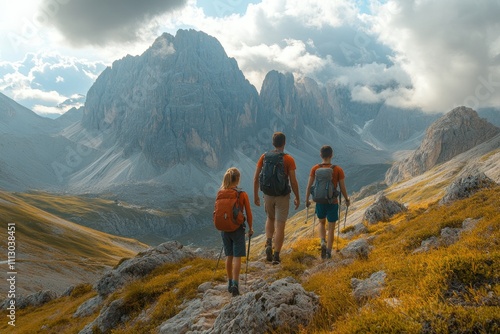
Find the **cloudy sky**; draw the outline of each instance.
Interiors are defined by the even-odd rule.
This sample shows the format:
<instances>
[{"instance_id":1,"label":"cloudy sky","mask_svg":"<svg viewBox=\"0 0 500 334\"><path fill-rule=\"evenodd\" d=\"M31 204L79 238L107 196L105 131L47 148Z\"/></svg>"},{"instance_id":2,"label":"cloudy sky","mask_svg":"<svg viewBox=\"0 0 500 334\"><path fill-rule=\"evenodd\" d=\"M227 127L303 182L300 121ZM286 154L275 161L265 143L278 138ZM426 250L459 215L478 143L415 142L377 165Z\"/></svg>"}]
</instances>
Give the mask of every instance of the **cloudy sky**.
<instances>
[{"instance_id":1,"label":"cloudy sky","mask_svg":"<svg viewBox=\"0 0 500 334\"><path fill-rule=\"evenodd\" d=\"M259 90L265 75L270 69L294 73L295 77L308 76L323 84L342 84L350 86L353 99L367 102L384 101L390 105L421 108L430 112L443 112L461 104L476 108L500 105L500 0L279 0L42 0L26 0L20 1L0 0L0 91L39 114L62 113L71 106L83 103L86 92L105 67L128 54L137 55L145 51L162 32L174 34L179 29L192 28L206 32L219 40L230 57L234 57L247 78Z\"/></svg>"}]
</instances>

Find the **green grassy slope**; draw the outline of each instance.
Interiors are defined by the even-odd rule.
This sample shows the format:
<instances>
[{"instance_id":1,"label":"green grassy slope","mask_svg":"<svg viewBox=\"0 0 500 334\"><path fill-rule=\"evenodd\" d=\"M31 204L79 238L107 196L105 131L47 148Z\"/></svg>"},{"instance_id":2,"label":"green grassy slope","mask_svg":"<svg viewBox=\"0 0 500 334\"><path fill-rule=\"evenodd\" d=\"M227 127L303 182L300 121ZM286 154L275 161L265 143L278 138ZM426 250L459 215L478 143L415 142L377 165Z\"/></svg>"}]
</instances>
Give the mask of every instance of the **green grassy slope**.
<instances>
[{"instance_id":1,"label":"green grassy slope","mask_svg":"<svg viewBox=\"0 0 500 334\"><path fill-rule=\"evenodd\" d=\"M146 246L134 240L110 235L78 225L58 217L29 204L17 196L6 192L0 192L0 220L4 227L0 231L0 248L3 255L7 253L7 224L15 224L16 254L16 267L19 277L18 291L25 293L38 291L41 287L50 288L60 292L66 287L74 283L85 281L101 273L106 266L114 266L121 258L134 256L137 252L146 248ZM73 203L65 203L70 207ZM7 283L2 283L2 287Z\"/></svg>"}]
</instances>

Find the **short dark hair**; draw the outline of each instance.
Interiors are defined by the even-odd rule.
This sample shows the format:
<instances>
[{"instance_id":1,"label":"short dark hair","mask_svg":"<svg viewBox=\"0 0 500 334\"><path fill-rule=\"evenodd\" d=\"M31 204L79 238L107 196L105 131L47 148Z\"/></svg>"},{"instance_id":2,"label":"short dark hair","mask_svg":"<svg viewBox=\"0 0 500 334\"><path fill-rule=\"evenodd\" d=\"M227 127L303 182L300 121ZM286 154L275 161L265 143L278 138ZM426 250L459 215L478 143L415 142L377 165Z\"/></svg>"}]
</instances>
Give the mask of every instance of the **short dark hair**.
<instances>
[{"instance_id":1,"label":"short dark hair","mask_svg":"<svg viewBox=\"0 0 500 334\"><path fill-rule=\"evenodd\" d=\"M329 158L333 156L333 150L331 146L325 145L323 146L322 146L320 150L320 154L321 158Z\"/></svg>"},{"instance_id":2,"label":"short dark hair","mask_svg":"<svg viewBox=\"0 0 500 334\"><path fill-rule=\"evenodd\" d=\"M286 141L286 137L284 133L280 132L275 132L273 135L273 146L277 148L279 147L283 147L285 145Z\"/></svg>"}]
</instances>

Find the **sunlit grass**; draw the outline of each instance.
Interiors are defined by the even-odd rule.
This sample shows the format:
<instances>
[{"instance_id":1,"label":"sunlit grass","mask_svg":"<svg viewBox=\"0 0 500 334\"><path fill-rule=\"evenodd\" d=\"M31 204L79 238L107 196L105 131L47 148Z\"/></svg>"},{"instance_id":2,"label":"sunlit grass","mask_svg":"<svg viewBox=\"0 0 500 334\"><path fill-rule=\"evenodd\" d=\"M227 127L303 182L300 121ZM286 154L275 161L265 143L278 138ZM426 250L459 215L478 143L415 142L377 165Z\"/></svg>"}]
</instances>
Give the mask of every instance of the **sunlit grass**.
<instances>
[{"instance_id":1,"label":"sunlit grass","mask_svg":"<svg viewBox=\"0 0 500 334\"><path fill-rule=\"evenodd\" d=\"M323 271L310 277L303 285L320 296L322 310L315 318L311 326L303 333L421 333L425 328L436 333L446 333L462 329L470 333L490 333L500 329L500 306L498 300L500 277L500 248L497 243L500 238L500 187L495 189L484 190L469 199L456 202L449 206L434 205L418 215L408 214L399 216L388 223L381 223L370 227L370 232L377 235L373 243L374 249L367 260L357 260L351 265ZM463 232L459 242L448 247L444 246L426 253L412 254L422 241L431 236L439 236L443 227L459 227L466 218L480 219L473 232ZM365 279L378 270L384 270L387 274L386 285L381 295L358 306L352 295L351 278ZM296 252L303 252L308 248L304 244Z\"/></svg>"},{"instance_id":2,"label":"sunlit grass","mask_svg":"<svg viewBox=\"0 0 500 334\"><path fill-rule=\"evenodd\" d=\"M16 324L15 328L8 325L6 321L0 322L0 333L45 333L58 334L62 333L75 334L79 332L84 326L95 318L96 314L81 318L72 318L73 314L82 303L96 295L94 291L89 290L89 286L84 285L76 287L71 296L59 298L40 307L30 307L20 310L16 310ZM2 310L0 313L3 319L8 319L6 316L6 311Z\"/></svg>"},{"instance_id":3,"label":"sunlit grass","mask_svg":"<svg viewBox=\"0 0 500 334\"><path fill-rule=\"evenodd\" d=\"M289 226L291 235L298 235L288 240L280 269L273 275L274 279L291 276L300 281L306 290L315 292L319 296L320 307L309 326L300 329L301 334L318 333L493 333L500 331L500 187L480 191L470 198L447 205L439 205L436 201L410 207L410 211L394 216L390 221L367 226L373 248L367 259L343 260L341 253L334 252L332 260L321 260L317 227L312 231L312 217L305 223L305 213L301 212ZM121 298L125 301L122 311L131 320L114 329L113 333L152 333L165 321L180 312L182 303L196 297L198 285L208 281L224 283L226 274L221 268L214 274L216 261L198 258L160 267L144 278L131 283L113 294L105 303ZM38 332L42 326L50 333L76 333L95 318L96 314L86 319L74 319L70 317L81 302L95 294L88 285L81 285L68 297L61 298L39 308L20 311L19 318L35 315L37 320L20 328L29 332ZM386 273L385 285L379 297L359 301L354 298L351 283L352 278L365 279L381 269ZM478 220L473 230L462 232L457 243L447 246L443 245L427 252L413 253L429 237L440 237L442 228L461 228L463 221L468 218ZM332 247L342 249L352 240L336 239ZM258 269L251 268L251 275L259 275ZM255 253L259 251L258 246L253 245ZM138 317L146 312L147 317ZM6 328L1 324L0 331Z\"/></svg>"},{"instance_id":4,"label":"sunlit grass","mask_svg":"<svg viewBox=\"0 0 500 334\"><path fill-rule=\"evenodd\" d=\"M149 310L151 315L148 320L125 325L113 331L113 333L152 333L161 323L175 315L181 310L180 305L185 301L195 298L197 294L197 289L199 285L205 282L215 280L213 281L224 282L224 272L220 270L214 274L215 260L197 259L186 261L179 263L162 265L142 280L133 282L120 293L115 294L112 298L123 298L125 302L123 312L133 318L144 310Z\"/></svg>"}]
</instances>

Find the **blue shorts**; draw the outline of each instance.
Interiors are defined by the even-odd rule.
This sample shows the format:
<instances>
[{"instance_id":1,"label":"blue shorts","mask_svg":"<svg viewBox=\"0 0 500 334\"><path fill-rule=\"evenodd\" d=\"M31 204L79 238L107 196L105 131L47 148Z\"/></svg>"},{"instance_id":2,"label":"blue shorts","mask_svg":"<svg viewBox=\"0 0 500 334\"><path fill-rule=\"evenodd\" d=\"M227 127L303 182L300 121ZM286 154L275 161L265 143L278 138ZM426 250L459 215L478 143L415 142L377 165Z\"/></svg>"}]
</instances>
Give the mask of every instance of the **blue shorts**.
<instances>
[{"instance_id":1,"label":"blue shorts","mask_svg":"<svg viewBox=\"0 0 500 334\"><path fill-rule=\"evenodd\" d=\"M246 257L245 240L245 229L243 223L240 228L232 232L221 232L223 243L224 252L226 256L242 257Z\"/></svg>"},{"instance_id":2,"label":"blue shorts","mask_svg":"<svg viewBox=\"0 0 500 334\"><path fill-rule=\"evenodd\" d=\"M321 219L327 218L327 221L333 223L337 221L339 217L338 212L339 207L338 204L322 204L318 203L317 202L315 211L316 213L318 218Z\"/></svg>"}]
</instances>

